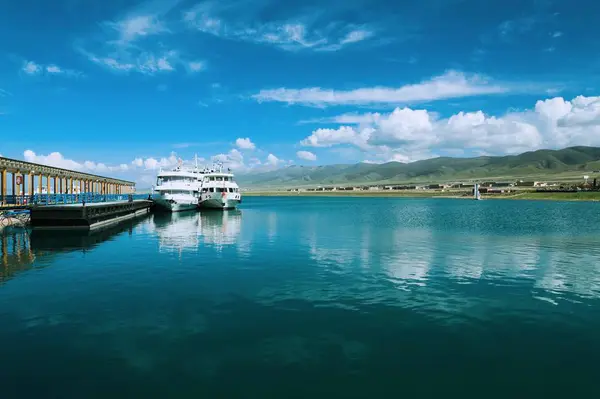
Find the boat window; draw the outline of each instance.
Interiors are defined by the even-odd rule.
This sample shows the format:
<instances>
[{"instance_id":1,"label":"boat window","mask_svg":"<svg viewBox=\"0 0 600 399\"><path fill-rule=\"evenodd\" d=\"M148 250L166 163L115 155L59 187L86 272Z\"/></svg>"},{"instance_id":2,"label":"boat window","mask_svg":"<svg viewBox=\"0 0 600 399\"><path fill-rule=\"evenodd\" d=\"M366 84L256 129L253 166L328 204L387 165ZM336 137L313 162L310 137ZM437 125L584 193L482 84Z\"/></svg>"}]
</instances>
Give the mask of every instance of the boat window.
<instances>
[{"instance_id":1,"label":"boat window","mask_svg":"<svg viewBox=\"0 0 600 399\"><path fill-rule=\"evenodd\" d=\"M208 188L203 188L202 191L204 193L208 192Z\"/></svg>"},{"instance_id":2,"label":"boat window","mask_svg":"<svg viewBox=\"0 0 600 399\"><path fill-rule=\"evenodd\" d=\"M169 190L165 190L164 193L173 194L189 194L190 192L186 190L182 190L173 189Z\"/></svg>"},{"instance_id":3,"label":"boat window","mask_svg":"<svg viewBox=\"0 0 600 399\"><path fill-rule=\"evenodd\" d=\"M210 177L210 181L214 181L215 179L215 177Z\"/></svg>"},{"instance_id":4,"label":"boat window","mask_svg":"<svg viewBox=\"0 0 600 399\"><path fill-rule=\"evenodd\" d=\"M208 190L210 190L210 192L214 192L214 188L212 187Z\"/></svg>"},{"instance_id":5,"label":"boat window","mask_svg":"<svg viewBox=\"0 0 600 399\"><path fill-rule=\"evenodd\" d=\"M229 178L227 177L223 177L224 182L225 181L229 181Z\"/></svg>"},{"instance_id":6,"label":"boat window","mask_svg":"<svg viewBox=\"0 0 600 399\"><path fill-rule=\"evenodd\" d=\"M233 188L229 188L229 192L234 192Z\"/></svg>"},{"instance_id":7,"label":"boat window","mask_svg":"<svg viewBox=\"0 0 600 399\"><path fill-rule=\"evenodd\" d=\"M217 181L222 181L222 177L219 176L217 177L216 178Z\"/></svg>"},{"instance_id":8,"label":"boat window","mask_svg":"<svg viewBox=\"0 0 600 399\"><path fill-rule=\"evenodd\" d=\"M161 180L161 182L190 182L194 180L190 177L184 176L165 176L160 178Z\"/></svg>"}]
</instances>

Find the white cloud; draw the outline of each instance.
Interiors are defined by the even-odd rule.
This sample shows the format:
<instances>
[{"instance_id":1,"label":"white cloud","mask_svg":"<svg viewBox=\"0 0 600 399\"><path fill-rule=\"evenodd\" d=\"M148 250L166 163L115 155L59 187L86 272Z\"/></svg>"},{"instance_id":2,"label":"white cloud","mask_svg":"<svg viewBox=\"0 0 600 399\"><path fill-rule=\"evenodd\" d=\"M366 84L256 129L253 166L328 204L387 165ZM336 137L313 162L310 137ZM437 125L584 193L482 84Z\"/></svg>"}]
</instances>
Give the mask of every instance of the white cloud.
<instances>
[{"instance_id":1,"label":"white cloud","mask_svg":"<svg viewBox=\"0 0 600 399\"><path fill-rule=\"evenodd\" d=\"M231 149L228 153L224 153L218 154L212 157L213 162L222 162L226 166L234 170L245 170L246 166L244 163L244 159L243 155L239 150L235 149Z\"/></svg>"},{"instance_id":2,"label":"white cloud","mask_svg":"<svg viewBox=\"0 0 600 399\"><path fill-rule=\"evenodd\" d=\"M257 94L253 95L254 99L260 102L281 102L289 104L297 104L320 107L340 105L405 104L446 99L481 95L500 94L509 92L511 88L505 85L489 83L484 77L477 75L469 75L456 71L448 71L442 75L419 83L406 85L399 88L373 87L357 89L346 91L316 88L290 89L285 88L262 90Z\"/></svg>"},{"instance_id":3,"label":"white cloud","mask_svg":"<svg viewBox=\"0 0 600 399\"><path fill-rule=\"evenodd\" d=\"M161 33L168 31L155 15L135 15L116 22L106 22L105 24L118 32L119 40L124 43L128 43L134 41L139 38Z\"/></svg>"},{"instance_id":4,"label":"white cloud","mask_svg":"<svg viewBox=\"0 0 600 399\"><path fill-rule=\"evenodd\" d=\"M361 41L366 40L374 36L374 32L368 30L360 29L349 31L338 43L329 44L329 45L317 48L317 51L337 51L341 49L348 44L357 43Z\"/></svg>"},{"instance_id":5,"label":"white cloud","mask_svg":"<svg viewBox=\"0 0 600 399\"><path fill-rule=\"evenodd\" d=\"M163 168L168 168L173 167L178 164L179 160L176 153L172 152L169 157L162 157L158 159L152 157L141 160L144 169L149 170L157 170ZM133 162L134 165L137 165L141 162L136 158Z\"/></svg>"},{"instance_id":6,"label":"white cloud","mask_svg":"<svg viewBox=\"0 0 600 399\"><path fill-rule=\"evenodd\" d=\"M80 50L91 61L106 68L115 72L137 72L142 74L151 75L159 73L168 73L176 70L175 65L185 63L181 58L178 52L173 50L163 52L158 55L151 52L141 52L137 51L124 53L119 57L99 57L94 54L85 52L84 50Z\"/></svg>"},{"instance_id":7,"label":"white cloud","mask_svg":"<svg viewBox=\"0 0 600 399\"><path fill-rule=\"evenodd\" d=\"M156 62L156 66L157 70L164 71L173 71L174 69L173 67L169 61L166 57L160 57Z\"/></svg>"},{"instance_id":8,"label":"white cloud","mask_svg":"<svg viewBox=\"0 0 600 399\"><path fill-rule=\"evenodd\" d=\"M88 160L84 161L77 161L66 158L59 152L52 152L47 155L37 154L29 149L22 154L25 161L58 167L87 173L118 177L138 182L143 187L153 184L157 173L159 169L169 169L178 165L180 161L189 164L194 160L183 161L179 158L175 152L171 152L169 156L138 157L127 163L121 163L112 165ZM210 162L221 162L236 173L246 173L252 171L267 171L291 165L293 161L286 161L270 153L263 162L257 157L251 157L246 165L243 154L238 149L232 149L228 152L216 155L210 158ZM208 160L200 157L197 162L202 165Z\"/></svg>"},{"instance_id":9,"label":"white cloud","mask_svg":"<svg viewBox=\"0 0 600 399\"><path fill-rule=\"evenodd\" d=\"M366 114L362 117L355 115L351 117L341 115L338 119L357 123L353 126L341 126L335 129L317 129L309 136L301 141L301 145L311 147L322 147L349 146L359 148L366 157L380 161L398 160L404 162L432 157L439 152L450 153L462 152L468 149L471 153L510 154L543 148L561 148L577 145L600 145L600 97L590 97L578 96L570 101L557 97L538 101L533 109L519 112L511 112L499 117L487 115L483 111L467 112L462 111L447 118L441 118L436 114L423 109L397 108L389 114Z\"/></svg>"},{"instance_id":10,"label":"white cloud","mask_svg":"<svg viewBox=\"0 0 600 399\"><path fill-rule=\"evenodd\" d=\"M501 23L498 27L498 31L501 37L505 40L511 39L516 36L524 34L531 31L534 27L537 22L538 22L535 17L522 17L512 20L507 20Z\"/></svg>"},{"instance_id":11,"label":"white cloud","mask_svg":"<svg viewBox=\"0 0 600 399\"><path fill-rule=\"evenodd\" d=\"M252 157L246 162L243 154L239 150L235 148L226 153L220 153L210 158L214 162L221 162L226 167L230 168L237 173L247 173L251 171L256 172L273 170L290 165L293 161L287 161L279 158L270 152L267 156L266 159L262 160L256 157Z\"/></svg>"},{"instance_id":12,"label":"white cloud","mask_svg":"<svg viewBox=\"0 0 600 399\"><path fill-rule=\"evenodd\" d=\"M81 72L69 69L65 69L58 66L54 64L45 65L39 64L33 61L25 61L21 69L23 72L29 75L40 75L44 74L49 75L53 75L74 76L74 77L82 75Z\"/></svg>"},{"instance_id":13,"label":"white cloud","mask_svg":"<svg viewBox=\"0 0 600 399\"><path fill-rule=\"evenodd\" d=\"M250 139L251 138L238 138L235 143L237 147L243 150L253 150L257 147L256 146Z\"/></svg>"},{"instance_id":14,"label":"white cloud","mask_svg":"<svg viewBox=\"0 0 600 399\"><path fill-rule=\"evenodd\" d=\"M189 66L190 71L194 72L198 72L204 69L206 64L201 61L194 61L188 63L188 68Z\"/></svg>"},{"instance_id":15,"label":"white cloud","mask_svg":"<svg viewBox=\"0 0 600 399\"><path fill-rule=\"evenodd\" d=\"M304 24L297 23L287 23L280 25L272 24L261 27L262 33L251 29L237 35L240 37L252 41L272 44L287 50L292 50L317 47L327 43L327 39L321 36L311 37Z\"/></svg>"},{"instance_id":16,"label":"white cloud","mask_svg":"<svg viewBox=\"0 0 600 399\"><path fill-rule=\"evenodd\" d=\"M110 166L103 163L98 163L88 160L81 162L66 158L59 152L52 152L47 155L36 154L34 151L28 149L23 152L23 159L28 162L42 164L72 170L96 174L120 172L124 172L129 170L129 166L125 164Z\"/></svg>"},{"instance_id":17,"label":"white cloud","mask_svg":"<svg viewBox=\"0 0 600 399\"><path fill-rule=\"evenodd\" d=\"M373 129L367 128L362 131L358 131L351 127L347 126L342 126L337 129L321 128L314 131L312 135L301 141L301 145L313 147L330 147L342 144L346 144L353 145L360 148L365 148L367 145L367 141Z\"/></svg>"},{"instance_id":18,"label":"white cloud","mask_svg":"<svg viewBox=\"0 0 600 399\"><path fill-rule=\"evenodd\" d=\"M283 161L273 154L271 153L269 154L268 154L266 162L267 165L276 166L283 162Z\"/></svg>"},{"instance_id":19,"label":"white cloud","mask_svg":"<svg viewBox=\"0 0 600 399\"><path fill-rule=\"evenodd\" d=\"M53 152L48 155L37 155L34 151L30 150L25 150L23 156L25 161L35 163L43 164L56 167L68 169L81 171L84 169L84 165L69 159L65 159L61 153L57 152Z\"/></svg>"},{"instance_id":20,"label":"white cloud","mask_svg":"<svg viewBox=\"0 0 600 399\"><path fill-rule=\"evenodd\" d=\"M308 50L323 51L337 51L346 46L366 40L373 36L373 32L366 27L357 27L331 22L321 25L317 25L314 16L298 16L285 20L265 22L260 23L260 8L239 12L235 18L228 11L229 6L222 3L208 1L200 4L184 13L183 20L189 27L205 33L223 38L272 45L288 51Z\"/></svg>"},{"instance_id":21,"label":"white cloud","mask_svg":"<svg viewBox=\"0 0 600 399\"><path fill-rule=\"evenodd\" d=\"M26 62L25 62L22 68L22 71L30 75L35 75L41 72L42 71L42 67L34 62L32 61L28 61Z\"/></svg>"},{"instance_id":22,"label":"white cloud","mask_svg":"<svg viewBox=\"0 0 600 399\"><path fill-rule=\"evenodd\" d=\"M372 36L373 32L367 30L361 29L359 30L354 30L348 33L340 42L342 44L354 43L359 42L368 38Z\"/></svg>"},{"instance_id":23,"label":"white cloud","mask_svg":"<svg viewBox=\"0 0 600 399\"><path fill-rule=\"evenodd\" d=\"M102 24L103 29L102 34L98 35L95 40L82 41L78 49L88 60L113 72L122 73L134 72L147 75L154 75L160 73L171 73L180 68L193 72L197 72L204 69L204 63L200 61L191 61L184 58L178 50L168 49L158 37L162 39L171 32L162 21L165 14L176 5L177 1L147 2L145 7L135 10L122 19L114 21L107 21Z\"/></svg>"},{"instance_id":24,"label":"white cloud","mask_svg":"<svg viewBox=\"0 0 600 399\"><path fill-rule=\"evenodd\" d=\"M562 36L564 34L560 31L557 31L553 33L552 36L553 38L557 38Z\"/></svg>"},{"instance_id":25,"label":"white cloud","mask_svg":"<svg viewBox=\"0 0 600 399\"><path fill-rule=\"evenodd\" d=\"M122 163L115 165L108 165L104 163L91 161L88 160L81 162L66 158L59 152L52 152L47 155L36 154L34 151L27 149L23 155L25 161L90 173L112 173L140 171L154 171L163 168L173 167L178 163L179 159L175 153L171 153L168 157L152 158L154 157L144 158L136 158L128 164Z\"/></svg>"},{"instance_id":26,"label":"white cloud","mask_svg":"<svg viewBox=\"0 0 600 399\"><path fill-rule=\"evenodd\" d=\"M376 119L375 122L378 127L369 137L368 142L374 144L401 143L408 143L422 140L424 133L427 133L433 129L433 119L431 114L425 110L413 110L409 108L397 108L390 114L383 118Z\"/></svg>"},{"instance_id":27,"label":"white cloud","mask_svg":"<svg viewBox=\"0 0 600 399\"><path fill-rule=\"evenodd\" d=\"M63 72L63 70L59 67L55 65L50 65L46 67L46 71L49 73L54 74L59 74Z\"/></svg>"},{"instance_id":28,"label":"white cloud","mask_svg":"<svg viewBox=\"0 0 600 399\"><path fill-rule=\"evenodd\" d=\"M315 161L317 160L317 156L313 153L308 151L298 151L296 154L299 159L310 161Z\"/></svg>"}]
</instances>

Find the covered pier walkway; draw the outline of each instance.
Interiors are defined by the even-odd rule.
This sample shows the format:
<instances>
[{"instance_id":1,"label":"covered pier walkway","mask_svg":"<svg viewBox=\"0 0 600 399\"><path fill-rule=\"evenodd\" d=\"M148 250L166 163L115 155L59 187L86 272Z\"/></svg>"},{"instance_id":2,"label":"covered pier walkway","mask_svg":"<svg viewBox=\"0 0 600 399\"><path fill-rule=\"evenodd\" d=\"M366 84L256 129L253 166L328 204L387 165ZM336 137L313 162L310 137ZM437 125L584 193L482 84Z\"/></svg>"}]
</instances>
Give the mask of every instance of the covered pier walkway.
<instances>
[{"instance_id":1,"label":"covered pier walkway","mask_svg":"<svg viewBox=\"0 0 600 399\"><path fill-rule=\"evenodd\" d=\"M126 197L136 191L134 182L86 173L55 167L0 157L0 207L11 206L26 206L35 203L54 203L68 199L68 202L78 202L82 201L93 202L95 198L114 199L121 196Z\"/></svg>"}]
</instances>

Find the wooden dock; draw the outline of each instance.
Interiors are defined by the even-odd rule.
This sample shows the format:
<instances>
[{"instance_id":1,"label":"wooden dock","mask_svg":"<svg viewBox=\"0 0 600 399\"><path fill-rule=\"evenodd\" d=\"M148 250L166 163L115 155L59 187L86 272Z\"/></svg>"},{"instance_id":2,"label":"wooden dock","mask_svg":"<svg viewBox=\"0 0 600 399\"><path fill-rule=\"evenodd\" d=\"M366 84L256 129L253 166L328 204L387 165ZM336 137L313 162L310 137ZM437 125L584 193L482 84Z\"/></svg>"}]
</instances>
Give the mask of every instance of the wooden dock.
<instances>
[{"instance_id":1,"label":"wooden dock","mask_svg":"<svg viewBox=\"0 0 600 399\"><path fill-rule=\"evenodd\" d=\"M52 205L35 206L31 207L30 223L33 230L78 230L89 231L107 227L118 223L125 220L130 219L150 213L154 201L144 200L134 200L132 201L108 202L84 204Z\"/></svg>"}]
</instances>

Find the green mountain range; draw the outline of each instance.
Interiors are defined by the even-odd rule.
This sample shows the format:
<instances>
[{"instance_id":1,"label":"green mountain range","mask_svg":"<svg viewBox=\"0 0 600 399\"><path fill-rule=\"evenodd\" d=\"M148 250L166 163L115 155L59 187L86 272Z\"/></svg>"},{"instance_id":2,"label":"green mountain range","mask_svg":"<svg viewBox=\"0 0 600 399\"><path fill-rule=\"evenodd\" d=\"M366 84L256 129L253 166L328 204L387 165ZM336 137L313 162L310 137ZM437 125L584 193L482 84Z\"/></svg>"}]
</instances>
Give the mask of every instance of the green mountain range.
<instances>
[{"instance_id":1,"label":"green mountain range","mask_svg":"<svg viewBox=\"0 0 600 399\"><path fill-rule=\"evenodd\" d=\"M462 158L440 157L409 163L392 162L381 164L373 164L361 163L348 165L302 166L296 165L273 171L236 176L240 185L247 187L296 187L305 186L371 184L388 183L392 184L411 183L433 183L488 178L497 180L540 179L563 181L582 179L584 174L599 175L600 167L600 148L579 146L556 150L539 150L512 156L485 156L473 158Z\"/></svg>"}]
</instances>

